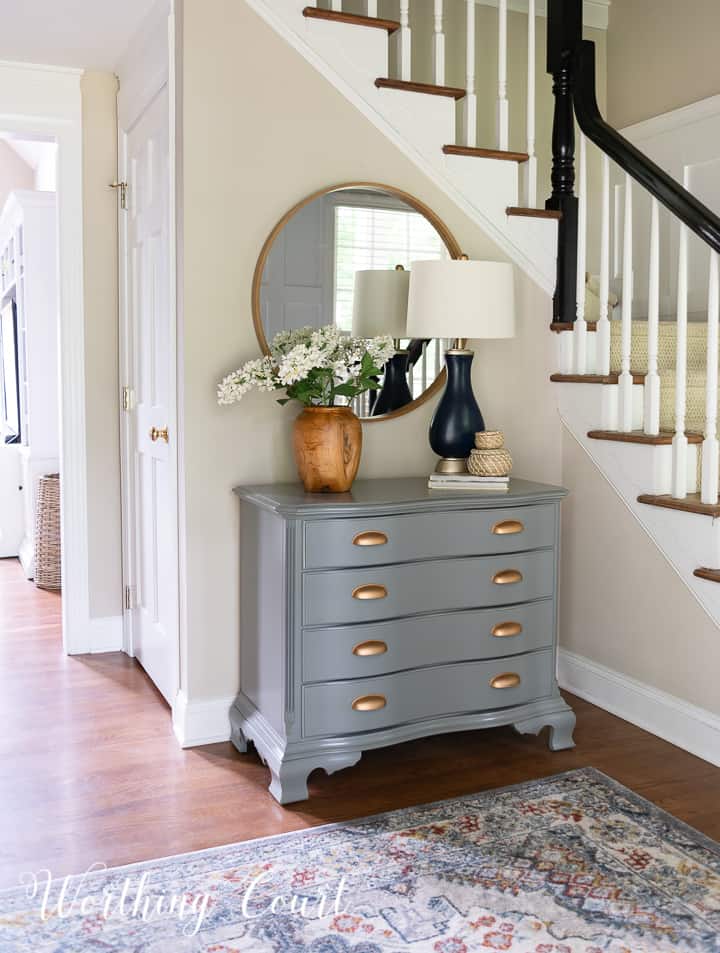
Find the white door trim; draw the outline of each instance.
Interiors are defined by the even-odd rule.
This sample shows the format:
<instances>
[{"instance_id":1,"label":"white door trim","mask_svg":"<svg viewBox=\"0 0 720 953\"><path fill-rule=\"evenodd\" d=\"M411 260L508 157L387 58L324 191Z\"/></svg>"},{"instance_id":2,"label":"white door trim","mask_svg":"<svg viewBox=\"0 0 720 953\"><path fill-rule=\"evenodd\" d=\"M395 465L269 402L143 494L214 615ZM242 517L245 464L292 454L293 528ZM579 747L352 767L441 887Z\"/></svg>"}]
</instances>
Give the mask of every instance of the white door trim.
<instances>
[{"instance_id":1,"label":"white door trim","mask_svg":"<svg viewBox=\"0 0 720 953\"><path fill-rule=\"evenodd\" d=\"M175 36L174 5L167 0L157 1L119 68L120 89L118 96L118 172L120 181L127 181L127 133L166 85L169 93L169 198L168 299L171 316L169 331L169 348L175 360L175 384L168 406L168 427L172 436L169 445L169 468L174 484L174 497L178 499L178 482L179 442L177 404L177 306L176 283L177 267L175 153L176 148L175 85ZM132 480L129 471L133 450L131 418L121 412L121 447L123 534L123 584L132 588L135 582L131 533L135 503ZM121 385L133 385L131 360L128 348L127 233L126 216L121 215L119 222L120 372ZM132 613L126 610L123 617L123 646L128 655L134 655L132 624ZM178 605L175 631L178 673L180 673L180 614ZM179 540L176 536L176 551L179 559Z\"/></svg>"},{"instance_id":2,"label":"white door trim","mask_svg":"<svg viewBox=\"0 0 720 953\"><path fill-rule=\"evenodd\" d=\"M119 648L119 618L98 619L91 617L88 580L87 461L85 404L85 354L83 244L82 137L81 70L2 61L0 65L0 127L3 131L54 138L58 145L57 161L59 277L59 336L60 370L62 550L63 572L63 646L68 655Z\"/></svg>"}]
</instances>

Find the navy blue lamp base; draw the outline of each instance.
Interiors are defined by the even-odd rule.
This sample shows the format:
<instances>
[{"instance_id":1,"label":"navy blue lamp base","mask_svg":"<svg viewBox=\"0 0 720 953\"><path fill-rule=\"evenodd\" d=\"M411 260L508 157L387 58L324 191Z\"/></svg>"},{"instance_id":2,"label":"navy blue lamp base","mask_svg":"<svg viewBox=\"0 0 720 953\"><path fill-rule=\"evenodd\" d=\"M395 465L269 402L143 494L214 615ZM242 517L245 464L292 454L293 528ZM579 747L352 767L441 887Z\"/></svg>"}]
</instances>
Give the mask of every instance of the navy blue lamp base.
<instances>
[{"instance_id":1,"label":"navy blue lamp base","mask_svg":"<svg viewBox=\"0 0 720 953\"><path fill-rule=\"evenodd\" d=\"M403 407L412 402L413 397L408 385L408 370L409 354L407 350L400 350L385 364L383 386L372 409L372 417L390 413Z\"/></svg>"},{"instance_id":2,"label":"navy blue lamp base","mask_svg":"<svg viewBox=\"0 0 720 953\"><path fill-rule=\"evenodd\" d=\"M436 472L464 472L467 468L465 462L474 446L474 433L485 430L484 420L472 390L471 371L473 352L462 350L448 350L446 354L447 384L431 422L429 434L431 448L440 458Z\"/></svg>"}]
</instances>

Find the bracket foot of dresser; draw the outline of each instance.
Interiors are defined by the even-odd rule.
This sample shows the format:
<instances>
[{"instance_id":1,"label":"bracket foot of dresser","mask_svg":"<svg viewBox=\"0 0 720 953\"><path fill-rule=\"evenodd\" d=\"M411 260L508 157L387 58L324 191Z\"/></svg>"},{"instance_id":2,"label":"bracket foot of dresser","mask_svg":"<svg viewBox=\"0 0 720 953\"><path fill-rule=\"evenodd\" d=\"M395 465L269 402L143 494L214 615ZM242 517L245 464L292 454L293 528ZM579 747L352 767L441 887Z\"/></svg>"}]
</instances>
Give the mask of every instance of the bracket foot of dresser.
<instances>
[{"instance_id":1,"label":"bracket foot of dresser","mask_svg":"<svg viewBox=\"0 0 720 953\"><path fill-rule=\"evenodd\" d=\"M575 712L563 701L559 701L557 710L546 712L514 722L513 727L520 734L530 734L537 735L546 726L550 726L550 733L548 745L551 751L569 749L575 747L573 736L576 720Z\"/></svg>"}]
</instances>

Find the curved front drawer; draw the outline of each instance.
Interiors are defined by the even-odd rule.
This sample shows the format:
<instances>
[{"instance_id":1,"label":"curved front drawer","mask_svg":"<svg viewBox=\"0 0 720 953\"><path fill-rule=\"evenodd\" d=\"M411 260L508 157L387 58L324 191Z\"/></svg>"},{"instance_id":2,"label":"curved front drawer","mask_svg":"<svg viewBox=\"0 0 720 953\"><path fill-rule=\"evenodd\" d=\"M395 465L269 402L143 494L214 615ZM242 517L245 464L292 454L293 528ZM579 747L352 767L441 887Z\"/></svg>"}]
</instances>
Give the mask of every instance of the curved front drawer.
<instances>
[{"instance_id":1,"label":"curved front drawer","mask_svg":"<svg viewBox=\"0 0 720 953\"><path fill-rule=\"evenodd\" d=\"M428 665L510 656L552 646L554 625L554 604L552 600L499 608L416 616L366 625L305 629L302 634L302 678L305 683L375 676Z\"/></svg>"},{"instance_id":2,"label":"curved front drawer","mask_svg":"<svg viewBox=\"0 0 720 953\"><path fill-rule=\"evenodd\" d=\"M452 556L467 556L513 552L553 546L555 537L555 506L550 503L538 506L504 507L499 509L437 512L375 518L310 520L306 523L304 542L304 568L309 569L362 566Z\"/></svg>"},{"instance_id":3,"label":"curved front drawer","mask_svg":"<svg viewBox=\"0 0 720 953\"><path fill-rule=\"evenodd\" d=\"M535 552L467 559L437 560L409 564L303 574L303 625L333 625L389 619L414 614L501 605L534 600L552 595L554 578L554 551L540 550Z\"/></svg>"},{"instance_id":4,"label":"curved front drawer","mask_svg":"<svg viewBox=\"0 0 720 953\"><path fill-rule=\"evenodd\" d=\"M516 657L420 669L379 677L303 686L303 732L306 737L341 735L375 730L450 715L492 710L514 706L550 695L553 681L553 657L551 650ZM495 688L490 683L494 681L501 684L510 683L508 688Z\"/></svg>"}]
</instances>

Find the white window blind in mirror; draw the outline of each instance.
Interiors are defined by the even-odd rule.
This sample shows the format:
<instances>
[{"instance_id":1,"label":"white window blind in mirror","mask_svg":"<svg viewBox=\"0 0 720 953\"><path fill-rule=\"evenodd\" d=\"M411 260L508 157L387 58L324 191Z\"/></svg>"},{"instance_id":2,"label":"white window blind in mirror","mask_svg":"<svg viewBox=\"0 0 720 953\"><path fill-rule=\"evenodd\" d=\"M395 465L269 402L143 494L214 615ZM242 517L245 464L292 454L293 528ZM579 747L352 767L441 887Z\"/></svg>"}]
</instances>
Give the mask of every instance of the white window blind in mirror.
<instances>
[{"instance_id":1,"label":"white window blind in mirror","mask_svg":"<svg viewBox=\"0 0 720 953\"><path fill-rule=\"evenodd\" d=\"M354 275L356 271L364 269L391 269L399 264L409 270L413 260L435 260L449 257L446 247L430 222L417 212L398 209L338 204L334 210L334 312L336 326L349 333L352 327Z\"/></svg>"}]
</instances>

